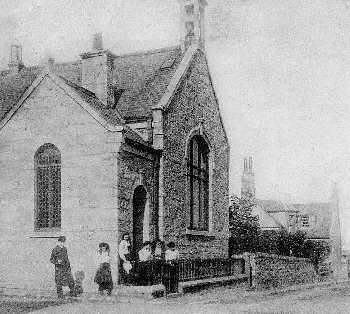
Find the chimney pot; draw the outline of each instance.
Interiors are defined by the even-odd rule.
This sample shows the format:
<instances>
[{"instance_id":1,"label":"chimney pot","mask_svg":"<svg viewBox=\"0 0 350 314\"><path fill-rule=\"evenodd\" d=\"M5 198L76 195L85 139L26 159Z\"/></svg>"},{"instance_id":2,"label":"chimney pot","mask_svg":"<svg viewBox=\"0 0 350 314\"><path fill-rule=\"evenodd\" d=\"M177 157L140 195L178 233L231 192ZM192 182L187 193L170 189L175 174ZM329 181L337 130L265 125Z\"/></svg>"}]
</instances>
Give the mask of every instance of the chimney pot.
<instances>
[{"instance_id":1,"label":"chimney pot","mask_svg":"<svg viewBox=\"0 0 350 314\"><path fill-rule=\"evenodd\" d=\"M242 179L241 193L241 197L245 199L255 199L255 181L254 174L252 170L252 157L245 157L244 160L244 168L241 179Z\"/></svg>"},{"instance_id":2,"label":"chimney pot","mask_svg":"<svg viewBox=\"0 0 350 314\"><path fill-rule=\"evenodd\" d=\"M24 66L22 62L22 46L18 43L13 43L11 46L10 55L10 59L9 66L11 73L18 73Z\"/></svg>"},{"instance_id":3,"label":"chimney pot","mask_svg":"<svg viewBox=\"0 0 350 314\"><path fill-rule=\"evenodd\" d=\"M51 53L48 51L46 51L44 59L44 64L46 68L51 69L53 66L55 62L55 60Z\"/></svg>"}]
</instances>

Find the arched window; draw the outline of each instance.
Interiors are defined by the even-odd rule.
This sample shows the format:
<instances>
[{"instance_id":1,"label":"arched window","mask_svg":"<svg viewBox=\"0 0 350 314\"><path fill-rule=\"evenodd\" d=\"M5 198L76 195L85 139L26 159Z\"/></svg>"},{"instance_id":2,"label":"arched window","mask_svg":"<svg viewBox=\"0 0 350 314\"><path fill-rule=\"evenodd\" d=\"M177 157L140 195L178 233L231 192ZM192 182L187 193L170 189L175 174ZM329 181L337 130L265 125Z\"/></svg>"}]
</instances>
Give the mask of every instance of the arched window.
<instances>
[{"instance_id":1,"label":"arched window","mask_svg":"<svg viewBox=\"0 0 350 314\"><path fill-rule=\"evenodd\" d=\"M190 139L189 144L188 168L190 203L190 229L207 231L209 227L209 149L207 144L201 135L195 135Z\"/></svg>"},{"instance_id":2,"label":"arched window","mask_svg":"<svg viewBox=\"0 0 350 314\"><path fill-rule=\"evenodd\" d=\"M35 155L36 188L36 203L35 226L36 229L56 228L61 228L61 157L60 152L56 146L52 144L45 144L39 148Z\"/></svg>"}]
</instances>

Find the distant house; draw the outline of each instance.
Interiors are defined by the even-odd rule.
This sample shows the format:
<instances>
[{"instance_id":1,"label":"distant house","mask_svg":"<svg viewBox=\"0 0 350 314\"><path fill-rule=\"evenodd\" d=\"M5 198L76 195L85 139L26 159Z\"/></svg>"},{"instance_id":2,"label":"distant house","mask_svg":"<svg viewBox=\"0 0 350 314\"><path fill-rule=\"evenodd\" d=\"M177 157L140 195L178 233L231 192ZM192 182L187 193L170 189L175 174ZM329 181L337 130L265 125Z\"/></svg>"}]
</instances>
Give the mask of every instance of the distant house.
<instances>
[{"instance_id":1,"label":"distant house","mask_svg":"<svg viewBox=\"0 0 350 314\"><path fill-rule=\"evenodd\" d=\"M279 228L284 228L288 231L293 232L297 230L298 220L298 216L297 212L294 207L281 201L277 200L256 200L256 206L260 208L262 212L266 213L272 217L278 224ZM267 227L264 219L260 219L261 216L259 214L259 219L260 225L262 229L266 229Z\"/></svg>"},{"instance_id":2,"label":"distant house","mask_svg":"<svg viewBox=\"0 0 350 314\"><path fill-rule=\"evenodd\" d=\"M299 230L304 231L308 240L330 240L330 231L332 214L331 203L290 204L278 200L261 200L255 198L255 185L254 174L252 170L252 160L250 156L244 159L244 168L242 176L242 183L241 198L248 198L252 197L255 201L255 205L253 208L252 213L259 217L259 221L260 227L264 230L277 230L284 229L289 232L295 232Z\"/></svg>"},{"instance_id":3,"label":"distant house","mask_svg":"<svg viewBox=\"0 0 350 314\"><path fill-rule=\"evenodd\" d=\"M308 204L293 204L292 206L297 210L298 214L298 229L306 232L307 239L318 240L329 240L330 238L331 221L332 215L332 209L330 203L310 203Z\"/></svg>"}]
</instances>

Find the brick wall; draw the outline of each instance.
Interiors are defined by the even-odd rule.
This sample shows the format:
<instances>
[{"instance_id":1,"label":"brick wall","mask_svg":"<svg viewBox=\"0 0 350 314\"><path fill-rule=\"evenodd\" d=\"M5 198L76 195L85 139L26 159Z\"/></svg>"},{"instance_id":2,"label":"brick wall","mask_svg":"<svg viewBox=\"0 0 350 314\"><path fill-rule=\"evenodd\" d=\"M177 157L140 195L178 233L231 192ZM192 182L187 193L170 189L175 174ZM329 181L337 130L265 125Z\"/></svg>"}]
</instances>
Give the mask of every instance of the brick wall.
<instances>
[{"instance_id":1,"label":"brick wall","mask_svg":"<svg viewBox=\"0 0 350 314\"><path fill-rule=\"evenodd\" d=\"M198 52L191 64L187 76L181 84L164 116L164 194L164 241L177 241L182 257L192 257L227 256L228 211L228 183L229 151L227 140L219 114L219 108L209 79L207 66L202 52ZM186 230L189 226L189 203L187 193L188 187L186 173L186 139L193 128L197 127L201 123L203 124L203 128L212 148L213 160L213 182L212 186L213 232L212 237L194 236L186 236Z\"/></svg>"},{"instance_id":2,"label":"brick wall","mask_svg":"<svg viewBox=\"0 0 350 314\"><path fill-rule=\"evenodd\" d=\"M120 139L117 134L108 132L100 125L77 103L72 99L47 76L7 124L0 131L0 249L2 253L0 257L0 281L3 286L23 287L41 289L55 289L53 276L54 268L49 261L52 248L56 245L56 240L48 237L54 237L63 234L67 236L67 244L73 272L83 270L86 276L84 283L86 290L97 290L93 277L96 269L95 258L99 242L105 241L111 244L114 259L116 252L117 217L116 184L116 152L119 148ZM34 232L34 186L35 182L34 155L38 148L45 143L51 143L57 146L61 153L62 227L60 232Z\"/></svg>"},{"instance_id":3,"label":"brick wall","mask_svg":"<svg viewBox=\"0 0 350 314\"><path fill-rule=\"evenodd\" d=\"M252 254L250 258L254 260L253 265L255 264L255 273L253 270L253 284L257 289L280 288L293 285L312 283L318 281L318 276L312 263L309 259L283 256L263 253L259 253L257 254Z\"/></svg>"}]
</instances>

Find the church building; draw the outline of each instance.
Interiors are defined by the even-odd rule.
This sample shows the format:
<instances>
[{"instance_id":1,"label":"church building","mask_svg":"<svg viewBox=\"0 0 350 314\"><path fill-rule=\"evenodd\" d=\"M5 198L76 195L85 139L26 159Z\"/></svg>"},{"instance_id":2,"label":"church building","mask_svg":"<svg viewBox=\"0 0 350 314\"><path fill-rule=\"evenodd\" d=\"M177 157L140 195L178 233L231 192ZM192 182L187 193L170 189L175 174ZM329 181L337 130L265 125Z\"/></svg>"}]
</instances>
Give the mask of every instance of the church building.
<instances>
[{"instance_id":1,"label":"church building","mask_svg":"<svg viewBox=\"0 0 350 314\"><path fill-rule=\"evenodd\" d=\"M204 48L204 22L205 0L179 0L181 36L180 46L123 55L116 55L103 48L102 34L94 34L91 51L82 53L79 60L62 64L49 59L45 66L25 66L20 43L11 45L9 69L0 71L0 187L0 288L19 288L55 291L54 267L50 262L50 255L59 235L67 236L67 247L73 272L81 271L85 272L84 291L96 291L97 285L92 281L96 270L94 262L99 242L107 242L111 248L113 282L118 283L118 245L124 232L130 234L133 248L136 252L144 241L158 239L175 242L182 258L228 257L229 146L212 82Z\"/></svg>"}]
</instances>

